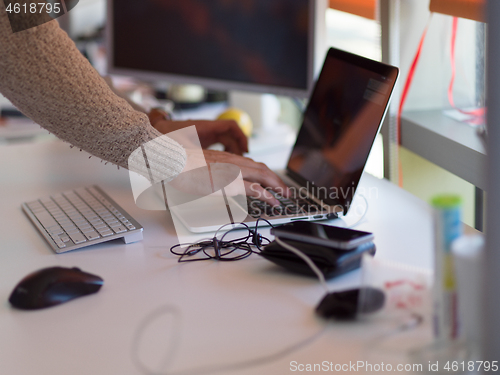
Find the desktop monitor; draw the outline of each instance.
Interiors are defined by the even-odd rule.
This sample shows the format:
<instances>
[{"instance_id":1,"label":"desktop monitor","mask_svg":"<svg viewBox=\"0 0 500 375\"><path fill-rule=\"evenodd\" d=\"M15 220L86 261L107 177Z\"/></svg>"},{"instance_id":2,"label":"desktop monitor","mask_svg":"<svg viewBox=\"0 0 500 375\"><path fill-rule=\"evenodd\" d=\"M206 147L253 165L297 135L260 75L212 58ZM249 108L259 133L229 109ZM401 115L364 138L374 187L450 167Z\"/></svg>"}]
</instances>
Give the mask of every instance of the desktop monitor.
<instances>
[{"instance_id":1,"label":"desktop monitor","mask_svg":"<svg viewBox=\"0 0 500 375\"><path fill-rule=\"evenodd\" d=\"M302 97L307 97L313 84L315 70L319 69L325 51L320 48L321 30L324 16L318 16L325 1L305 0L108 0L108 48L109 54L108 73L130 76L156 82L161 81L184 84L192 83L201 85L209 89L229 91L234 90Z\"/></svg>"}]
</instances>

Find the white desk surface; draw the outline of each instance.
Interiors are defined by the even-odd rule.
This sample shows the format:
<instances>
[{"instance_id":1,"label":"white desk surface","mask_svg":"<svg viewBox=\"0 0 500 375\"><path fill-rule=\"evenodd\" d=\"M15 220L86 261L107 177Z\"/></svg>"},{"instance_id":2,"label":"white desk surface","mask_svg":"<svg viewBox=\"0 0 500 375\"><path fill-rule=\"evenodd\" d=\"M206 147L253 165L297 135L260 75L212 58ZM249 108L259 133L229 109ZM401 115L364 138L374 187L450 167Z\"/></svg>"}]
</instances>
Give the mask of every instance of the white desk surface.
<instances>
[{"instance_id":1,"label":"white desk surface","mask_svg":"<svg viewBox=\"0 0 500 375\"><path fill-rule=\"evenodd\" d=\"M211 261L179 264L168 248L176 243L171 217L164 211L151 212L137 208L133 200L126 170L120 170L58 141L0 146L0 373L16 375L102 374L113 375L141 374L131 359L133 337L139 325L148 314L165 305L175 305L182 315L180 336L172 370L181 370L240 362L274 353L313 334L326 325L326 332L315 341L293 353L261 366L225 372L231 374L289 374L291 360L300 363L320 363L324 361L341 364L362 360L370 341L380 334L374 324L326 322L316 317L313 310L325 293L315 279L284 273L276 266L254 255L242 261L226 263ZM87 249L58 255L53 253L20 208L20 203L58 192L97 183L145 227L144 241L126 245L119 240ZM432 267L430 208L425 203L386 181L365 175L361 184L369 201L369 210L365 221L356 229L373 231L379 257L426 268ZM56 265L79 268L103 277L105 283L100 292L53 308L31 312L17 311L6 301L17 282L28 273L41 268ZM148 363L166 352L169 344L169 333L164 327L152 325L139 348ZM329 282L331 291L359 285L360 271L355 271ZM357 220L349 215L346 222Z\"/></svg>"}]
</instances>

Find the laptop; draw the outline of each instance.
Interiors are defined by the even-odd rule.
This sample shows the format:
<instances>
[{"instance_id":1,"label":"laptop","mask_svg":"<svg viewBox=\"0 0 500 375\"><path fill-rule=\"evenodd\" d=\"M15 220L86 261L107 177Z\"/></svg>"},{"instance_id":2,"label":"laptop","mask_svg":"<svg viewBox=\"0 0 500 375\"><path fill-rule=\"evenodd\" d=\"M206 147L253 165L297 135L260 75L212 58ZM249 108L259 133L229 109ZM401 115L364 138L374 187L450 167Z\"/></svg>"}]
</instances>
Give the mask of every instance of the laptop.
<instances>
[{"instance_id":1,"label":"laptop","mask_svg":"<svg viewBox=\"0 0 500 375\"><path fill-rule=\"evenodd\" d=\"M262 218L273 224L280 224L298 220L317 220L332 219L348 212L374 142L383 122L399 72L397 68L334 48L329 48L321 71L313 90L303 116L303 120L285 170L276 172L290 188L294 195L291 199L275 195L282 204L278 207L272 207L259 200L248 197L246 203L230 204L226 201L227 212L211 210L210 201L205 207L202 201L192 202L191 206L184 206L181 213L178 207L171 207L171 211L180 222L191 232L199 233L218 230L222 225L232 223L237 225L238 207L246 214L243 221L247 226ZM210 216L202 215L203 211L209 212Z\"/></svg>"}]
</instances>

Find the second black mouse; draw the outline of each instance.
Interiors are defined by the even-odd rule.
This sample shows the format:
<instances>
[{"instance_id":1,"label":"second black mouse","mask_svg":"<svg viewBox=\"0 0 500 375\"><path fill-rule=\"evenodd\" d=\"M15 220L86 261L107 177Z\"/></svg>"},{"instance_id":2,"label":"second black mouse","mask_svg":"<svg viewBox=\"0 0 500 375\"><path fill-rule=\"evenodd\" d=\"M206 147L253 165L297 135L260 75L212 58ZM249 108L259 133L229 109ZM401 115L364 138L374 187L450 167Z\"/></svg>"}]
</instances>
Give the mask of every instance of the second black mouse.
<instances>
[{"instance_id":1,"label":"second black mouse","mask_svg":"<svg viewBox=\"0 0 500 375\"><path fill-rule=\"evenodd\" d=\"M384 306L385 300L385 295L383 291L377 288L367 287L358 289L354 289L337 292L328 293L319 304L316 309L317 314L325 318L332 318L342 320L348 320L355 319L358 313L372 313L378 311Z\"/></svg>"},{"instance_id":2,"label":"second black mouse","mask_svg":"<svg viewBox=\"0 0 500 375\"><path fill-rule=\"evenodd\" d=\"M78 268L52 267L36 271L28 275L19 282L14 289L9 298L11 305L19 309L28 310L39 309L54 306L71 300L80 297L98 292L103 284L103 279L98 276L83 271Z\"/></svg>"}]
</instances>

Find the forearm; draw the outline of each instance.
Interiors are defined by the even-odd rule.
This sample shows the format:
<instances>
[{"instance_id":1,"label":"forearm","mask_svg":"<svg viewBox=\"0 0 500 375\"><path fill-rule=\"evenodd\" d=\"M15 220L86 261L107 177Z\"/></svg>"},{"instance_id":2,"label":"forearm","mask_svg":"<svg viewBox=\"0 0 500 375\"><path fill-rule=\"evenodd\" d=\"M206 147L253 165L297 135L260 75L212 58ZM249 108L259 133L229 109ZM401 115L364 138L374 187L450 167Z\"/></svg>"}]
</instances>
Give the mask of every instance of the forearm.
<instances>
[{"instance_id":1,"label":"forearm","mask_svg":"<svg viewBox=\"0 0 500 375\"><path fill-rule=\"evenodd\" d=\"M98 157L123 167L128 167L128 159L131 153L145 143L162 135L150 125L147 115L135 110L123 99L114 94L102 78L76 48L74 44L54 21L17 33L12 33L5 10L4 4L0 1L0 92L9 99L18 109L50 132L62 139ZM166 156L167 167L174 175L181 172L185 163L185 153L181 146L167 138L156 143Z\"/></svg>"},{"instance_id":2,"label":"forearm","mask_svg":"<svg viewBox=\"0 0 500 375\"><path fill-rule=\"evenodd\" d=\"M146 109L141 106L133 101L126 95L115 87L112 80L110 76L107 76L103 77L104 80L113 92L115 94L126 101L133 109L140 112L147 113Z\"/></svg>"}]
</instances>

